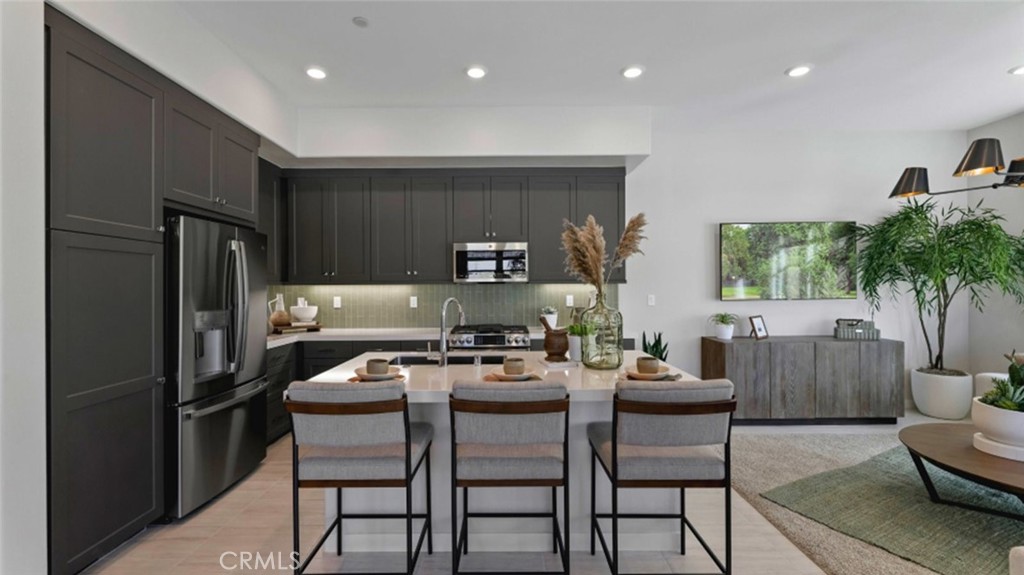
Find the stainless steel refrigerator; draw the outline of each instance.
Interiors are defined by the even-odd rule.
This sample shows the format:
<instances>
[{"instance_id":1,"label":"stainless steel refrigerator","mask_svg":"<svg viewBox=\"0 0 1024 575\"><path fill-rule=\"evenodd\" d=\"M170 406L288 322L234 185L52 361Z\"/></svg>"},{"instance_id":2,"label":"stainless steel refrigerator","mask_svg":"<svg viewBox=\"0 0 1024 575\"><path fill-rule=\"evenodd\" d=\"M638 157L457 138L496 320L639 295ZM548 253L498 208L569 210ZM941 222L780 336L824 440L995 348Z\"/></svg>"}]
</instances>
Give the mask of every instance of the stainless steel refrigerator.
<instances>
[{"instance_id":1,"label":"stainless steel refrigerator","mask_svg":"<svg viewBox=\"0 0 1024 575\"><path fill-rule=\"evenodd\" d=\"M267 319L265 265L267 237L252 230L186 216L169 218L168 326L174 333L167 340L172 343L168 365L177 367L167 394L167 516L182 518L255 469L266 455L266 333Z\"/></svg>"}]
</instances>

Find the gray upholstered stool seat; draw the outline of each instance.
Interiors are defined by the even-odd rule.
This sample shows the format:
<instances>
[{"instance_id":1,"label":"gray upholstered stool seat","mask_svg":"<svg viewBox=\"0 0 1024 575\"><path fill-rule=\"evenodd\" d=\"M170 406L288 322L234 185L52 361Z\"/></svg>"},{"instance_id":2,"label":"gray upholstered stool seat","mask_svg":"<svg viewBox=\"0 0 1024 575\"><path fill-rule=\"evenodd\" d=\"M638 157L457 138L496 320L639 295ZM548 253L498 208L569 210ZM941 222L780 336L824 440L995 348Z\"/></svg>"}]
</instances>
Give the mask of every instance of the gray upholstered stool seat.
<instances>
[{"instance_id":1,"label":"gray upholstered stool seat","mask_svg":"<svg viewBox=\"0 0 1024 575\"><path fill-rule=\"evenodd\" d=\"M620 443L618 447L618 479L623 480L722 480L725 476L725 461L721 450L711 446L674 446L633 445ZM590 443L595 448L602 463L607 469L611 469L612 461L612 424L608 422L594 422L587 425L587 433Z\"/></svg>"},{"instance_id":2,"label":"gray upholstered stool seat","mask_svg":"<svg viewBox=\"0 0 1024 575\"><path fill-rule=\"evenodd\" d=\"M303 575L332 532L336 532L336 554L343 555L344 520L387 519L404 519L406 524L406 570L386 574L375 572L352 575L413 575L422 545L426 539L428 552L432 554L430 451L435 429L428 423L412 423L409 418L408 402L403 381L390 380L374 382L329 382L295 381L290 384L283 400L292 420L292 507L294 572ZM303 488L336 489L336 515L304 560L301 555L299 491ZM343 489L363 488L404 488L405 513L343 513ZM417 474L424 477L426 513L414 513L412 487ZM415 544L413 519L425 520Z\"/></svg>"},{"instance_id":3,"label":"gray upholstered stool seat","mask_svg":"<svg viewBox=\"0 0 1024 575\"><path fill-rule=\"evenodd\" d=\"M452 524L453 574L459 574L462 556L469 553L469 518L526 518L547 519L551 521L553 551L562 555L562 575L570 574L568 466L568 394L564 384L544 381L507 382L455 381L450 398L452 465ZM469 488L533 487L551 488L551 512L472 512L469 508ZM557 490L560 486L563 491L564 527L558 525ZM460 522L458 510L458 488L462 488L463 515ZM487 572L507 575L532 572L499 570Z\"/></svg>"},{"instance_id":4,"label":"gray upholstered stool seat","mask_svg":"<svg viewBox=\"0 0 1024 575\"><path fill-rule=\"evenodd\" d=\"M314 446L301 457L299 463L299 480L355 480L404 479L406 474L405 459L405 443L390 443L379 445L345 446ZM416 466L425 454L427 447L433 438L434 430L430 423L410 423L411 458L412 466Z\"/></svg>"},{"instance_id":5,"label":"gray upholstered stool seat","mask_svg":"<svg viewBox=\"0 0 1024 575\"><path fill-rule=\"evenodd\" d=\"M474 443L470 444L459 444L456 449L458 461L458 479L469 480L491 480L504 479L509 480L532 479L561 479L563 474L563 446L559 444L536 444L502 445Z\"/></svg>"}]
</instances>

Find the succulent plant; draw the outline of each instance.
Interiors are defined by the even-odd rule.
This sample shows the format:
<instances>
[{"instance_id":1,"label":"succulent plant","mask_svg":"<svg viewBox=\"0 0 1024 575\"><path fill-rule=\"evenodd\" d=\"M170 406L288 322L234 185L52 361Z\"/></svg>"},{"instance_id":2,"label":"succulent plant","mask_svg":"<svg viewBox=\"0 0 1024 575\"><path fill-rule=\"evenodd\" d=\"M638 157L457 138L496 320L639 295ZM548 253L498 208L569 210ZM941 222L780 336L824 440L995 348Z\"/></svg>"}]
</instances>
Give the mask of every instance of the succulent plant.
<instances>
[{"instance_id":1,"label":"succulent plant","mask_svg":"<svg viewBox=\"0 0 1024 575\"><path fill-rule=\"evenodd\" d=\"M557 309L555 307L551 306L545 306L541 308L541 314L548 315L557 313Z\"/></svg>"},{"instance_id":2,"label":"succulent plant","mask_svg":"<svg viewBox=\"0 0 1024 575\"><path fill-rule=\"evenodd\" d=\"M662 340L662 332L655 332L653 335L653 339L649 342L646 335L646 332L642 332L642 347L644 352L662 361L666 361L668 356L668 344Z\"/></svg>"},{"instance_id":3,"label":"succulent plant","mask_svg":"<svg viewBox=\"0 0 1024 575\"><path fill-rule=\"evenodd\" d=\"M1015 350L1012 354L1004 355L1010 362L1007 379L993 379L995 387L979 399L983 403L1011 411L1024 411L1024 354L1017 354Z\"/></svg>"},{"instance_id":4,"label":"succulent plant","mask_svg":"<svg viewBox=\"0 0 1024 575\"><path fill-rule=\"evenodd\" d=\"M710 316L708 322L717 325L734 325L738 319L737 314L722 312L724 313L716 313Z\"/></svg>"}]
</instances>

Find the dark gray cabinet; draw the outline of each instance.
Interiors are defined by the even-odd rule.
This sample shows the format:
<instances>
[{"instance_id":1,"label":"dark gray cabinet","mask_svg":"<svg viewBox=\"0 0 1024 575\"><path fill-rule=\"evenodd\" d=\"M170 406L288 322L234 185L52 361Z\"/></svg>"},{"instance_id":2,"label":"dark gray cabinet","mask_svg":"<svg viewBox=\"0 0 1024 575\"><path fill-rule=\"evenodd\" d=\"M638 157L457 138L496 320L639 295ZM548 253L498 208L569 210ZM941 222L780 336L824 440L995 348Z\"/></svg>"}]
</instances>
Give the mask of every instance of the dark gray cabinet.
<instances>
[{"instance_id":1,"label":"dark gray cabinet","mask_svg":"<svg viewBox=\"0 0 1024 575\"><path fill-rule=\"evenodd\" d=\"M164 199L226 216L252 222L257 221L258 191L258 153L259 139L257 135L230 120L211 106L182 88L175 85L168 88L164 113L166 138L165 155L166 176L163 188Z\"/></svg>"},{"instance_id":2,"label":"dark gray cabinet","mask_svg":"<svg viewBox=\"0 0 1024 575\"><path fill-rule=\"evenodd\" d=\"M373 177L371 181L371 256L372 266L371 279L375 282L443 282L452 280L452 194L451 177Z\"/></svg>"},{"instance_id":3,"label":"dark gray cabinet","mask_svg":"<svg viewBox=\"0 0 1024 575\"><path fill-rule=\"evenodd\" d=\"M293 283L364 283L370 281L370 196L368 179L357 177L331 178L312 178L301 177L289 179L289 251L290 259L288 280Z\"/></svg>"},{"instance_id":4,"label":"dark gray cabinet","mask_svg":"<svg viewBox=\"0 0 1024 575\"><path fill-rule=\"evenodd\" d=\"M528 233L530 248L529 274L531 282L567 282L576 281L564 271L564 254L561 241L564 220L568 220L577 225L582 225L589 215L593 215L599 224L603 226L607 253L610 258L615 250L625 224L624 175L616 174L596 175L567 175L535 176L529 178L528 211ZM610 281L615 284L625 282L625 268L615 271Z\"/></svg>"},{"instance_id":5,"label":"dark gray cabinet","mask_svg":"<svg viewBox=\"0 0 1024 575\"><path fill-rule=\"evenodd\" d=\"M281 168L265 160L259 160L259 219L257 223L256 230L267 235L267 282L274 283L286 281L285 257L287 248L287 226L285 194L283 187Z\"/></svg>"},{"instance_id":6,"label":"dark gray cabinet","mask_svg":"<svg viewBox=\"0 0 1024 575\"><path fill-rule=\"evenodd\" d=\"M49 427L51 563L52 573L76 573L163 514L163 245L157 243L52 230L50 234L50 280Z\"/></svg>"},{"instance_id":7,"label":"dark gray cabinet","mask_svg":"<svg viewBox=\"0 0 1024 575\"><path fill-rule=\"evenodd\" d=\"M49 223L51 228L162 242L162 186L164 179L164 92L135 71L118 64L118 58L104 52L105 45L53 9L47 9L47 23L51 28L49 39Z\"/></svg>"},{"instance_id":8,"label":"dark gray cabinet","mask_svg":"<svg viewBox=\"0 0 1024 575\"><path fill-rule=\"evenodd\" d=\"M759 341L751 338L736 338L727 341L709 337L702 338L702 379L728 378L736 385L737 418L807 421L817 419L869 419L889 422L904 415L904 360L903 343L895 340L861 341L838 340L825 336L782 336Z\"/></svg>"},{"instance_id":9,"label":"dark gray cabinet","mask_svg":"<svg viewBox=\"0 0 1024 575\"><path fill-rule=\"evenodd\" d=\"M298 363L296 359L296 344L289 344L267 350L267 377L268 381L267 394L267 445L275 441L291 429L290 418L283 402L283 394L290 383L298 378Z\"/></svg>"},{"instance_id":10,"label":"dark gray cabinet","mask_svg":"<svg viewBox=\"0 0 1024 575\"><path fill-rule=\"evenodd\" d=\"M529 233L529 277L531 282L575 282L564 270L564 253L562 249L561 235L563 230L563 220L574 221L576 209L576 178L572 176L540 176L529 178Z\"/></svg>"},{"instance_id":11,"label":"dark gray cabinet","mask_svg":"<svg viewBox=\"0 0 1024 575\"><path fill-rule=\"evenodd\" d=\"M528 181L526 177L501 176L456 176L453 182L453 241L458 242L511 242L528 241Z\"/></svg>"}]
</instances>

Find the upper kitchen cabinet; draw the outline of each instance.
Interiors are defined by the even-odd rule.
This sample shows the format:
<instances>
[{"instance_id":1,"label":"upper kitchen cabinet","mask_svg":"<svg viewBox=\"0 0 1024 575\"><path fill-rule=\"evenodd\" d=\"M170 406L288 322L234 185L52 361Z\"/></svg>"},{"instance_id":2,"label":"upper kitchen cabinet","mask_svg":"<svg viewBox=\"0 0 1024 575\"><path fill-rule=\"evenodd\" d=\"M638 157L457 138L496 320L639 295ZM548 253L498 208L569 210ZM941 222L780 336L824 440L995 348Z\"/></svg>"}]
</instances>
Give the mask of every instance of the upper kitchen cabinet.
<instances>
[{"instance_id":1,"label":"upper kitchen cabinet","mask_svg":"<svg viewBox=\"0 0 1024 575\"><path fill-rule=\"evenodd\" d=\"M287 248L287 234L285 194L283 187L281 168L261 158L259 165L259 219L256 226L256 230L268 236L267 259L267 281L274 283L286 281L285 255Z\"/></svg>"},{"instance_id":2,"label":"upper kitchen cabinet","mask_svg":"<svg viewBox=\"0 0 1024 575\"><path fill-rule=\"evenodd\" d=\"M455 242L511 242L528 241L528 182L526 177L459 176L454 178L453 189L454 216L453 238Z\"/></svg>"},{"instance_id":3,"label":"upper kitchen cabinet","mask_svg":"<svg viewBox=\"0 0 1024 575\"><path fill-rule=\"evenodd\" d=\"M294 283L364 283L370 281L370 188L368 179L359 177L295 177L289 179L289 266L288 281Z\"/></svg>"},{"instance_id":4,"label":"upper kitchen cabinet","mask_svg":"<svg viewBox=\"0 0 1024 575\"><path fill-rule=\"evenodd\" d=\"M164 158L164 93L144 72L142 65L49 7L45 16L49 29L49 146L50 228L144 240L162 242L162 194Z\"/></svg>"},{"instance_id":5,"label":"upper kitchen cabinet","mask_svg":"<svg viewBox=\"0 0 1024 575\"><path fill-rule=\"evenodd\" d=\"M607 254L611 259L625 226L625 217L624 176L581 176L576 178L576 199L574 223L582 225L589 215L594 215L595 219L603 228ZM613 273L609 281L613 283L624 283L626 276L625 266Z\"/></svg>"},{"instance_id":6,"label":"upper kitchen cabinet","mask_svg":"<svg viewBox=\"0 0 1024 575\"><path fill-rule=\"evenodd\" d=\"M372 282L443 282L452 280L452 179L447 177L373 177L371 181L371 216Z\"/></svg>"},{"instance_id":7,"label":"upper kitchen cabinet","mask_svg":"<svg viewBox=\"0 0 1024 575\"><path fill-rule=\"evenodd\" d=\"M258 153L259 139L257 135L227 118L208 104L179 87L174 86L168 90L165 107L166 136L165 161L167 172L164 188L165 199L250 222L257 221L258 189Z\"/></svg>"},{"instance_id":8,"label":"upper kitchen cabinet","mask_svg":"<svg viewBox=\"0 0 1024 575\"><path fill-rule=\"evenodd\" d=\"M537 176L529 178L529 256L528 269L530 282L575 282L564 270L564 256L561 239L564 219L574 220L576 208L576 178L572 176Z\"/></svg>"}]
</instances>

